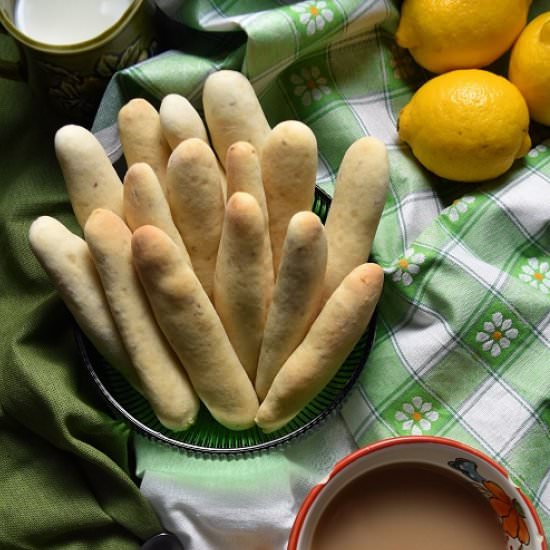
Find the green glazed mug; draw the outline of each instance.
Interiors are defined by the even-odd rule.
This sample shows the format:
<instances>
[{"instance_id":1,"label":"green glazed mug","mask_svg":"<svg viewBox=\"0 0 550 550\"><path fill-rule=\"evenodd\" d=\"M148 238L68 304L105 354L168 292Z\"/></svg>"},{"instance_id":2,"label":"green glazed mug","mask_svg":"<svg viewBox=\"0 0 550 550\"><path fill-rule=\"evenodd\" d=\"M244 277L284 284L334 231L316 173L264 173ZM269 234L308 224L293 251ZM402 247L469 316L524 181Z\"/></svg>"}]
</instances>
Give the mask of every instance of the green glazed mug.
<instances>
[{"instance_id":1,"label":"green glazed mug","mask_svg":"<svg viewBox=\"0 0 550 550\"><path fill-rule=\"evenodd\" d=\"M21 31L16 24L16 12L17 0L0 0L0 29L8 33L16 41L21 59L17 62L0 60L0 77L27 81L36 96L44 100L64 121L90 125L108 82L115 72L148 58L155 53L156 43L153 20L154 6L147 0L133 0L116 21L92 38L69 44L51 44L39 41Z\"/></svg>"}]
</instances>

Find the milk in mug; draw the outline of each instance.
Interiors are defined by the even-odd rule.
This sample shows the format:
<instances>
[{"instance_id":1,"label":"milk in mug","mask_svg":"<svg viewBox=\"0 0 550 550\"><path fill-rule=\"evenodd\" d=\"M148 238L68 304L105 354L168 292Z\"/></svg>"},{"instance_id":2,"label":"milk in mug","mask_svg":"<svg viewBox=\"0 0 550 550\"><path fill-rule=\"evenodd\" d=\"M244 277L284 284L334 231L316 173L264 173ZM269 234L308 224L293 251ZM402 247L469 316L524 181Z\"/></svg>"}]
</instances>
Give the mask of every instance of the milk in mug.
<instances>
[{"instance_id":1,"label":"milk in mug","mask_svg":"<svg viewBox=\"0 0 550 550\"><path fill-rule=\"evenodd\" d=\"M79 43L96 37L115 23L123 14L131 4L133 0L16 0L14 23L19 30L36 41L53 45L66 45Z\"/></svg>"}]
</instances>

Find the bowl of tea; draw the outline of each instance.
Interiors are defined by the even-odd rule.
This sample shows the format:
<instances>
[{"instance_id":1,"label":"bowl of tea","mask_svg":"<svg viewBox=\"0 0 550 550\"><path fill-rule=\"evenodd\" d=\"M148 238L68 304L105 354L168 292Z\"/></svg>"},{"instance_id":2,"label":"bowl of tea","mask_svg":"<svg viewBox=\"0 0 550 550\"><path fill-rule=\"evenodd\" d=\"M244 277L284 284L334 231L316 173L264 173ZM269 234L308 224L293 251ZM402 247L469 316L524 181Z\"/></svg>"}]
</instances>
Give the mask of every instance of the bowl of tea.
<instances>
[{"instance_id":1,"label":"bowl of tea","mask_svg":"<svg viewBox=\"0 0 550 550\"><path fill-rule=\"evenodd\" d=\"M419 436L386 439L361 449L342 459L334 468L328 478L311 490L300 508L290 534L288 550L480 550L547 550L542 524L531 502L511 480L503 467L479 451L454 440L436 437Z\"/></svg>"}]
</instances>

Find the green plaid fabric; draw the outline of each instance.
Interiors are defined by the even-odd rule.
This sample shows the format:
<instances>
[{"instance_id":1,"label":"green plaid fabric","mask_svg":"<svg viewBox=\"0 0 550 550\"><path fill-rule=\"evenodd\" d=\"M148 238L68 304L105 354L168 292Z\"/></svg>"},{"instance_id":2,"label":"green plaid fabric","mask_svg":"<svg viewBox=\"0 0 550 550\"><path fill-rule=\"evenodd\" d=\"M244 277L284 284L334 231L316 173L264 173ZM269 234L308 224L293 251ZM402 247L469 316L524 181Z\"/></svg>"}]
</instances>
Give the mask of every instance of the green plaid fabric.
<instances>
[{"instance_id":1,"label":"green plaid fabric","mask_svg":"<svg viewBox=\"0 0 550 550\"><path fill-rule=\"evenodd\" d=\"M109 87L94 127L114 159L121 153L113 134L116 111L129 97L144 96L157 104L167 92L178 92L188 97L200 110L201 87L209 72L222 68L240 69L252 81L271 125L290 118L302 120L313 129L320 145L318 184L329 193L333 191L336 171L347 147L362 135L373 135L388 144L391 166L391 189L375 241L372 256L386 271L385 289L380 302L376 341L359 385L343 409L343 416L359 446L394 435L425 434L452 437L482 450L502 463L534 502L548 531L550 527L550 184L550 150L542 141L504 177L480 186L443 181L422 168L396 134L397 115L419 85L429 77L393 39L399 16L398 4L387 0L331 0L290 3L273 0L188 0L173 17L197 31L197 40L216 39L216 48L205 57L198 41L194 53L169 51L117 75ZM534 0L530 17L550 8L549 0ZM503 60L493 67L500 71L507 66Z\"/></svg>"}]
</instances>

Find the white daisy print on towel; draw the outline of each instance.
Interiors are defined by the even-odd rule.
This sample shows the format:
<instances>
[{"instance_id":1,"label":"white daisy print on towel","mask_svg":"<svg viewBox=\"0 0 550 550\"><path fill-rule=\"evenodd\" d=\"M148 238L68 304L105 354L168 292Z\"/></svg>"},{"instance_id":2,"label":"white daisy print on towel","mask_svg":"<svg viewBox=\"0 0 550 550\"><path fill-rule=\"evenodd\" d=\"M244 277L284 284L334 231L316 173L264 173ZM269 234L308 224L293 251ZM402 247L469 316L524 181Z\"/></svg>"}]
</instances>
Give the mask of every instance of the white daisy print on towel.
<instances>
[{"instance_id":1,"label":"white daisy print on towel","mask_svg":"<svg viewBox=\"0 0 550 550\"><path fill-rule=\"evenodd\" d=\"M492 314L491 321L485 321L483 325L484 330L477 333L476 337L476 341L482 343L482 350L490 353L492 357L496 357L500 355L503 349L507 348L511 345L511 341L518 337L519 331L513 327L511 319L504 319L502 312L497 312Z\"/></svg>"},{"instance_id":2,"label":"white daisy print on towel","mask_svg":"<svg viewBox=\"0 0 550 550\"><path fill-rule=\"evenodd\" d=\"M544 143L542 143L531 149L528 153L528 157L533 158L535 158L539 156L539 154L544 152L548 150L548 146Z\"/></svg>"},{"instance_id":3,"label":"white daisy print on towel","mask_svg":"<svg viewBox=\"0 0 550 550\"><path fill-rule=\"evenodd\" d=\"M314 101L320 100L324 95L328 95L331 91L330 87L327 84L327 79L323 77L318 67L314 66L310 68L305 67L300 70L300 74L291 74L290 79L291 83L295 85L294 90L294 94L301 97L302 102L304 106L309 106Z\"/></svg>"},{"instance_id":4,"label":"white daisy print on towel","mask_svg":"<svg viewBox=\"0 0 550 550\"><path fill-rule=\"evenodd\" d=\"M392 280L395 282L400 282L405 286L411 285L413 281L413 276L417 275L420 271L420 266L425 262L425 257L423 254L415 252L414 248L410 248L405 251L404 256L398 260L395 265L388 270L386 270L387 273L392 274Z\"/></svg>"},{"instance_id":5,"label":"white daisy print on towel","mask_svg":"<svg viewBox=\"0 0 550 550\"><path fill-rule=\"evenodd\" d=\"M395 420L402 423L402 430L409 432L413 435L421 435L431 430L433 422L439 420L439 413L432 410L432 403L428 402L424 402L420 396L416 396L411 399L411 403L406 402L402 406L402 410L398 410L395 414Z\"/></svg>"},{"instance_id":6,"label":"white daisy print on towel","mask_svg":"<svg viewBox=\"0 0 550 550\"><path fill-rule=\"evenodd\" d=\"M519 274L519 279L545 294L550 294L550 264L546 261L539 261L537 258L533 257L528 259L527 263L521 267L522 273Z\"/></svg>"},{"instance_id":7,"label":"white daisy print on towel","mask_svg":"<svg viewBox=\"0 0 550 550\"><path fill-rule=\"evenodd\" d=\"M453 223L458 221L461 215L468 211L469 205L475 201L475 197L469 196L465 196L460 199L455 200L452 204L443 210L442 213L446 215L449 219Z\"/></svg>"},{"instance_id":8,"label":"white daisy print on towel","mask_svg":"<svg viewBox=\"0 0 550 550\"><path fill-rule=\"evenodd\" d=\"M299 19L301 24L305 25L307 35L310 36L323 30L326 24L332 22L334 18L334 14L332 10L329 9L326 1L308 1L291 7L292 10L300 14Z\"/></svg>"}]
</instances>

